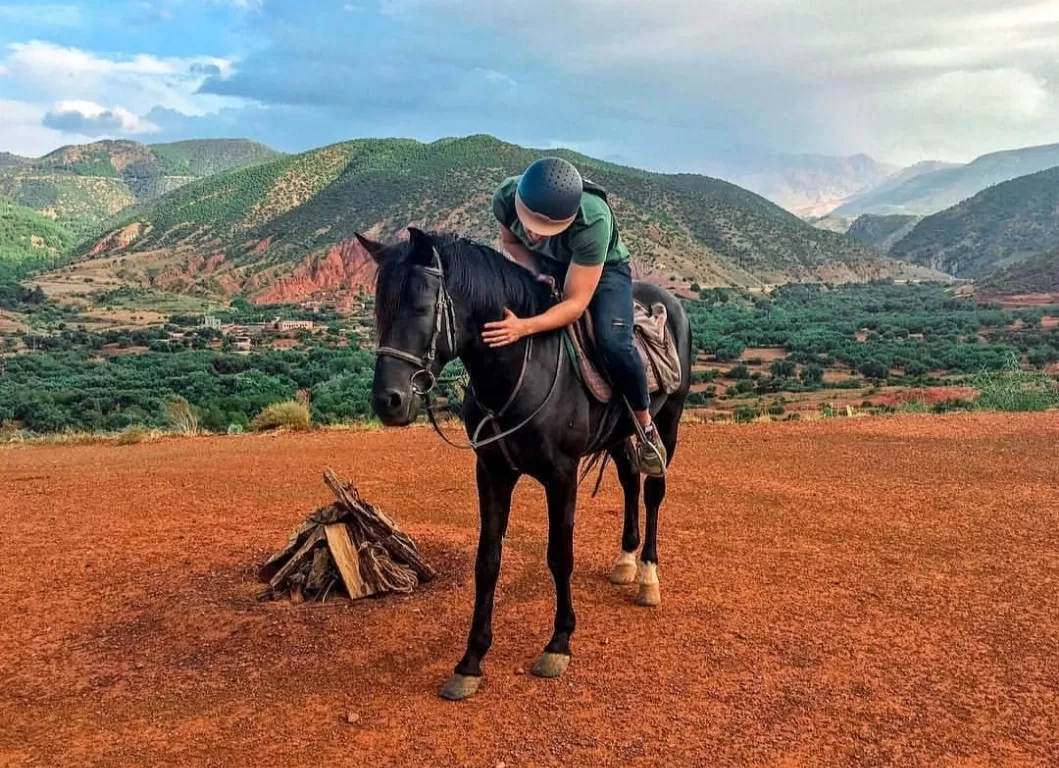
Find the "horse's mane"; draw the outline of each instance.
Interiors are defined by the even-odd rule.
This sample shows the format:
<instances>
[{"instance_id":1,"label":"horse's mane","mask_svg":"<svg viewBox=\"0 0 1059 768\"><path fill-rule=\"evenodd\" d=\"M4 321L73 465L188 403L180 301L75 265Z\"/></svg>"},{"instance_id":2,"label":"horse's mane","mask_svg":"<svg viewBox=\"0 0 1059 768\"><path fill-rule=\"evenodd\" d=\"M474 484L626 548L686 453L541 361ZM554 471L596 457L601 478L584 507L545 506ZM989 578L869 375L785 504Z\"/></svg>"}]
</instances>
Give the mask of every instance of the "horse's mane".
<instances>
[{"instance_id":1,"label":"horse's mane","mask_svg":"<svg viewBox=\"0 0 1059 768\"><path fill-rule=\"evenodd\" d=\"M521 317L533 316L545 310L549 302L550 292L546 285L536 280L528 271L489 246L448 233L428 233L440 256L448 290L474 317L491 320L501 318L506 307ZM380 332L385 332L396 320L408 278L415 263L415 248L409 240L388 248L381 260L376 279L376 321Z\"/></svg>"}]
</instances>

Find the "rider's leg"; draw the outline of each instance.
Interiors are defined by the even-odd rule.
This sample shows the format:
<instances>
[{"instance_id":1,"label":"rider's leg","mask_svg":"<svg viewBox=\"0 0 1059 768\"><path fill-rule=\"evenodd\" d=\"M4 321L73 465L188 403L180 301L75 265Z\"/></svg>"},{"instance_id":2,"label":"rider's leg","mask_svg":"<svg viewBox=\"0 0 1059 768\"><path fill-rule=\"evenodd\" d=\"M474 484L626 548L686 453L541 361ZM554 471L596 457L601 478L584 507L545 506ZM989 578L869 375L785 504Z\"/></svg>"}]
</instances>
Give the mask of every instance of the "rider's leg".
<instances>
[{"instance_id":1,"label":"rider's leg","mask_svg":"<svg viewBox=\"0 0 1059 768\"><path fill-rule=\"evenodd\" d=\"M627 263L605 266L589 308L592 318L597 346L618 395L625 398L642 430L646 441L640 440L640 464L647 475L657 476L664 474L666 461L665 450L657 430L653 425L649 409L650 401L642 359L633 345L633 304L631 271Z\"/></svg>"}]
</instances>

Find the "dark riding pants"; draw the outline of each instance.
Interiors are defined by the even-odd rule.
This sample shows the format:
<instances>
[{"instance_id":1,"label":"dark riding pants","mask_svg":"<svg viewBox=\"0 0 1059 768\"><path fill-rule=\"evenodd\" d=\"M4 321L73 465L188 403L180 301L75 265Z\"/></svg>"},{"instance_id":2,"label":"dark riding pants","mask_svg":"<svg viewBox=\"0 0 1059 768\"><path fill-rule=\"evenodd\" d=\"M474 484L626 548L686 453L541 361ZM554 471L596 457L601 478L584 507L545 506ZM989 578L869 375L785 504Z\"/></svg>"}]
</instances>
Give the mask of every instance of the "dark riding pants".
<instances>
[{"instance_id":1,"label":"dark riding pants","mask_svg":"<svg viewBox=\"0 0 1059 768\"><path fill-rule=\"evenodd\" d=\"M626 398L630 406L636 411L648 410L650 401L642 359L633 345L633 303L631 270L627 262L605 266L588 309L591 314L597 346L615 390Z\"/></svg>"}]
</instances>

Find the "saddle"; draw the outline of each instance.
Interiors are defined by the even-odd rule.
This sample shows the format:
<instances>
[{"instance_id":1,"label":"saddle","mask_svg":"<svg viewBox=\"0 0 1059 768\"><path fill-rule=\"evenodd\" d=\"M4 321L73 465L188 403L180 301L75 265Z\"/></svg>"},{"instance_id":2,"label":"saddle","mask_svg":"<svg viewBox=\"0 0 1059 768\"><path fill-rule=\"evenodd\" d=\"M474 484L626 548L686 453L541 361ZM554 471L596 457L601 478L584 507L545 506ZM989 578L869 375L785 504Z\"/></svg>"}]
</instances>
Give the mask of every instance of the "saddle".
<instances>
[{"instance_id":1,"label":"saddle","mask_svg":"<svg viewBox=\"0 0 1059 768\"><path fill-rule=\"evenodd\" d=\"M667 327L667 309L658 301L649 307L634 299L633 343L643 362L649 393L664 392L668 395L679 388L682 376L681 363L676 343ZM579 321L567 327L564 336L571 356L577 363L575 369L589 393L599 402L605 404L610 402L613 396L613 386L608 377L596 344L591 313L585 311Z\"/></svg>"}]
</instances>

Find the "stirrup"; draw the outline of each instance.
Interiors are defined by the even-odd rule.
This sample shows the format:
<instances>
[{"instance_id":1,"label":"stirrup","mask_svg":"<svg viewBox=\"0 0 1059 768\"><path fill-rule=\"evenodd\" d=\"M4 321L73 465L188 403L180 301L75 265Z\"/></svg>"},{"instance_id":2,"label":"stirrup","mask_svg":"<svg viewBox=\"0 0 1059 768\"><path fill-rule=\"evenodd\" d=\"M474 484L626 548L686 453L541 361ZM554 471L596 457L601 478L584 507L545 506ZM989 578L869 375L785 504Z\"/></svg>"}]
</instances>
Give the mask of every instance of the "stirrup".
<instances>
[{"instance_id":1,"label":"stirrup","mask_svg":"<svg viewBox=\"0 0 1059 768\"><path fill-rule=\"evenodd\" d=\"M634 411L626 398L622 395L622 400L629 414L638 438L640 442L654 452L656 457L661 460L662 456L648 438L644 429L636 418ZM662 472L661 477L667 477L668 469L665 461L662 461ZM657 425L654 425L656 432L658 431Z\"/></svg>"}]
</instances>

